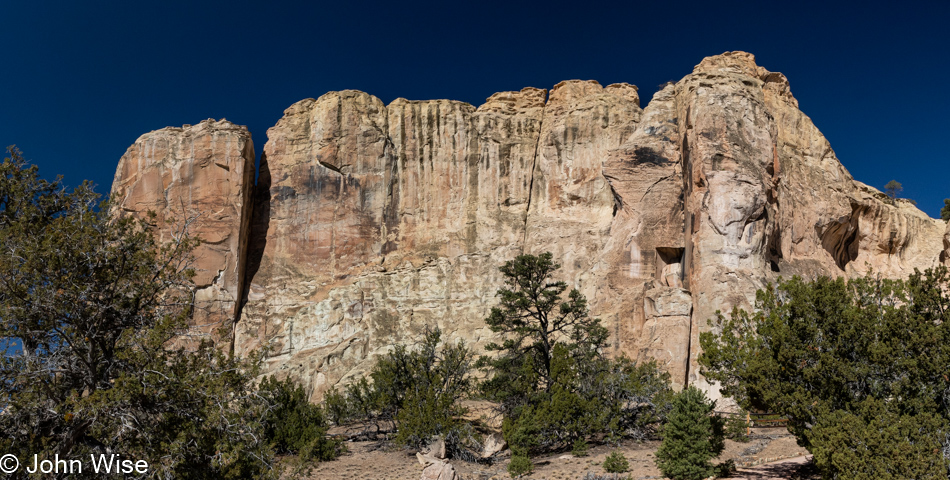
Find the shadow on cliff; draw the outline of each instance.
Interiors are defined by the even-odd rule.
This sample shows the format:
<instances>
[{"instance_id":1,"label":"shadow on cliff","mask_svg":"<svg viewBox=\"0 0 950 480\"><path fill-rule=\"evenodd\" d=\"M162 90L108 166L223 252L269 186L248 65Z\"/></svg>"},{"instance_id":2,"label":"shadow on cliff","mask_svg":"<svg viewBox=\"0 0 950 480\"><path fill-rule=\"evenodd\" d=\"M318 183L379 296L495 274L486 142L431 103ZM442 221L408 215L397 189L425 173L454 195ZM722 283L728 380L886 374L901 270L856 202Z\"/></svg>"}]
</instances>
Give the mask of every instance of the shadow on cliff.
<instances>
[{"instance_id":1,"label":"shadow on cliff","mask_svg":"<svg viewBox=\"0 0 950 480\"><path fill-rule=\"evenodd\" d=\"M271 204L270 188L272 179L267 160L266 154L262 153L260 163L258 178L253 193L252 217L250 221L246 251L247 255L244 276L242 281L241 304L235 319L235 325L240 321L249 296L250 286L261 265L266 245L267 233L269 228Z\"/></svg>"}]
</instances>

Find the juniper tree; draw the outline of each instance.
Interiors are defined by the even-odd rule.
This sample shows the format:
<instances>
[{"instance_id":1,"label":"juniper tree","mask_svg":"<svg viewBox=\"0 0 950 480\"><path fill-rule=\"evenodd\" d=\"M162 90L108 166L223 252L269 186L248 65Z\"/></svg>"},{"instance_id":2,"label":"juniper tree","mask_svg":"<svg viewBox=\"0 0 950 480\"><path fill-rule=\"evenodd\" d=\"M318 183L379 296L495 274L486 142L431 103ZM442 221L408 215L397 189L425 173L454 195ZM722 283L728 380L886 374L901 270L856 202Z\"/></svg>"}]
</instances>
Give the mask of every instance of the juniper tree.
<instances>
[{"instance_id":1,"label":"juniper tree","mask_svg":"<svg viewBox=\"0 0 950 480\"><path fill-rule=\"evenodd\" d=\"M70 192L59 181L43 181L35 166L29 166L14 148L0 166L0 406L0 450L20 456L21 463L36 453L41 458L86 458L89 453L121 454L125 459L147 460L150 478L247 478L272 476L270 451L262 438L260 421L267 407L249 386L256 366L230 358L206 343L189 352L169 348L170 341L184 331L191 306L189 252L195 241L183 232L167 245L157 244L146 222L110 217L87 182Z\"/></svg>"},{"instance_id":2,"label":"juniper tree","mask_svg":"<svg viewBox=\"0 0 950 480\"><path fill-rule=\"evenodd\" d=\"M735 308L729 318L720 314L715 320L715 331L701 334L701 374L721 384L723 394L734 398L744 408L775 412L788 418L788 427L801 445L811 450L824 478L926 478L946 476L950 446L950 379L947 375L950 356L950 276L945 266L914 273L906 280L885 280L872 275L849 280L820 277L810 282L795 276L759 291L753 312Z\"/></svg>"},{"instance_id":3,"label":"juniper tree","mask_svg":"<svg viewBox=\"0 0 950 480\"><path fill-rule=\"evenodd\" d=\"M349 385L342 391L331 390L324 401L330 416L337 425L358 422L374 426L377 433L388 431L388 427L395 426L395 443L416 448L424 447L433 436L443 436L450 456L466 456L465 449L477 443L477 436L471 426L460 418L467 411L458 402L471 393L474 380L469 376L474 356L464 342L443 345L441 329L426 329L417 345L397 345L388 353L382 356L372 368L368 376L371 382L365 377Z\"/></svg>"},{"instance_id":4,"label":"juniper tree","mask_svg":"<svg viewBox=\"0 0 950 480\"><path fill-rule=\"evenodd\" d=\"M289 378L279 381L272 376L264 378L259 387L259 392L267 401L269 407L263 419L264 435L276 453L297 455L300 460L331 460L337 457L342 449L340 440L327 437L329 427L323 409L318 405L310 403L303 388Z\"/></svg>"}]
</instances>

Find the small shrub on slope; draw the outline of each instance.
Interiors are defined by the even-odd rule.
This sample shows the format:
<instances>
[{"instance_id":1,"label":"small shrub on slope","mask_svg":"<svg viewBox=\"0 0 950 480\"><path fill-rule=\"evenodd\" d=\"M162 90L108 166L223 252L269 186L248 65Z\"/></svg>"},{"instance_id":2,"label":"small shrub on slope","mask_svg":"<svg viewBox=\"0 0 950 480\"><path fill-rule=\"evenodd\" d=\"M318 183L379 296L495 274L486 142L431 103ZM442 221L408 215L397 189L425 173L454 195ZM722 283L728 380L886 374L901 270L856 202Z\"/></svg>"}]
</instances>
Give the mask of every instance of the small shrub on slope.
<instances>
[{"instance_id":1,"label":"small shrub on slope","mask_svg":"<svg viewBox=\"0 0 950 480\"><path fill-rule=\"evenodd\" d=\"M603 464L604 469L609 473L622 473L629 470L629 462L619 450L616 450L607 456Z\"/></svg>"}]
</instances>

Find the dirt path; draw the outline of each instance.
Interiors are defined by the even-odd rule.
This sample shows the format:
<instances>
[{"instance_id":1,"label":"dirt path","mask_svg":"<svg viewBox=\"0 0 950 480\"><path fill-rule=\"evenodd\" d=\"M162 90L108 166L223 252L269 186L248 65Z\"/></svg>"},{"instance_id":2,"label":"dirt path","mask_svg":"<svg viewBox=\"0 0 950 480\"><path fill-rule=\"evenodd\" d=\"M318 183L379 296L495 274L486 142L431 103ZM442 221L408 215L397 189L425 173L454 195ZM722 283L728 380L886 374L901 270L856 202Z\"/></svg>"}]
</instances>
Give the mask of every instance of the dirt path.
<instances>
[{"instance_id":1,"label":"dirt path","mask_svg":"<svg viewBox=\"0 0 950 480\"><path fill-rule=\"evenodd\" d=\"M811 478L808 466L811 459L811 455L807 455L779 461L748 468L741 468L733 475L727 478L739 480L770 480L800 478Z\"/></svg>"}]
</instances>

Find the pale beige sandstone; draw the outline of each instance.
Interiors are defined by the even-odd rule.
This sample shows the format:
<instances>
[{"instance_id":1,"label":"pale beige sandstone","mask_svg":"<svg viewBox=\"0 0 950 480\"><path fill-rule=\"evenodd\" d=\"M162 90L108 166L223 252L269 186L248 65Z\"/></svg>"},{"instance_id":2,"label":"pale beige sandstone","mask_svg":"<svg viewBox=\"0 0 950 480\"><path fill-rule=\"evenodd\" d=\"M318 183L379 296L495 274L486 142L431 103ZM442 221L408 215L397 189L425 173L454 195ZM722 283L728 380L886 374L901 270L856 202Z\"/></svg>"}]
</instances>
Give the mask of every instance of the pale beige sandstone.
<instances>
[{"instance_id":1,"label":"pale beige sandstone","mask_svg":"<svg viewBox=\"0 0 950 480\"><path fill-rule=\"evenodd\" d=\"M507 443L501 433L497 432L491 432L484 436L482 451L479 456L484 459L490 459L507 448Z\"/></svg>"},{"instance_id":2,"label":"pale beige sandstone","mask_svg":"<svg viewBox=\"0 0 950 480\"><path fill-rule=\"evenodd\" d=\"M454 468L450 463L439 461L437 461L424 468L421 476L421 480L459 480L459 477Z\"/></svg>"},{"instance_id":3,"label":"pale beige sandstone","mask_svg":"<svg viewBox=\"0 0 950 480\"><path fill-rule=\"evenodd\" d=\"M692 305L689 300L689 292L683 290L684 222L684 196L673 86L667 86L655 94L653 99L643 111L640 124L621 146L610 151L604 162L603 173L611 185L617 207L602 254L598 255L595 270L606 272L605 285L596 289L595 304L619 344L620 352L638 361L655 359L670 373L676 386L682 386L686 375L689 331Z\"/></svg>"},{"instance_id":4,"label":"pale beige sandstone","mask_svg":"<svg viewBox=\"0 0 950 480\"><path fill-rule=\"evenodd\" d=\"M687 286L694 300L688 383L705 386L694 361L699 353L698 334L710 328L706 322L718 309L728 313L733 306L751 307L756 289L779 276L860 275L869 267L889 277L904 277L915 269L937 265L942 248L943 222L932 219L905 201L890 202L881 192L853 180L835 156L826 139L799 109L784 76L755 66L752 54L733 52L706 59L676 86L681 127L680 133L687 183Z\"/></svg>"},{"instance_id":5,"label":"pale beige sandstone","mask_svg":"<svg viewBox=\"0 0 950 480\"><path fill-rule=\"evenodd\" d=\"M199 238L202 243L194 252L196 309L191 320L196 335L217 339L217 329L223 326L228 333L239 311L251 204L250 196L254 182L255 162L253 143L246 127L235 125L225 120L217 121L209 119L192 126L188 125L181 128L169 127L143 135L130 147L120 160L113 184L111 198L113 211L141 216L150 211L156 212L155 222L159 239L164 242L172 241L189 221L188 233Z\"/></svg>"},{"instance_id":6,"label":"pale beige sandstone","mask_svg":"<svg viewBox=\"0 0 950 480\"><path fill-rule=\"evenodd\" d=\"M613 334L615 348L620 348L620 316L624 313L616 308L622 305L615 293L606 289L606 276L614 262L607 258L617 256L604 251L620 208L620 201L604 174L604 163L610 151L621 146L635 130L641 115L636 87L624 84L601 87L596 81L564 81L555 86L544 109L533 177L524 248L527 253L551 252L562 267L558 272L561 278L588 297L593 311L598 313Z\"/></svg>"},{"instance_id":7,"label":"pale beige sandstone","mask_svg":"<svg viewBox=\"0 0 950 480\"><path fill-rule=\"evenodd\" d=\"M545 91L534 89L495 95L479 110L465 103L446 101L411 102L400 98L386 107L375 97L352 91L332 93L294 105L270 132L262 165L263 188L257 202L256 228L260 235L253 240L248 301L237 332L236 351L243 353L269 344L272 371L302 379L317 400L329 388L350 377L363 374L377 356L388 351L393 344L416 340L426 326L444 329L448 342L460 339L482 346L489 333L482 321L501 281L497 266L521 252L530 181Z\"/></svg>"},{"instance_id":8,"label":"pale beige sandstone","mask_svg":"<svg viewBox=\"0 0 950 480\"><path fill-rule=\"evenodd\" d=\"M825 138L799 109L785 76L757 66L749 53L731 52L704 59L690 75L661 89L642 111L635 86L572 80L558 84L549 92L532 88L495 94L479 107L447 100L383 102L358 91L333 92L292 105L269 132L256 193L250 240L227 252L248 258L245 292L208 293L233 307L235 297L245 301L234 335L237 354L269 346L268 372L300 379L318 401L328 389L363 375L392 345L416 340L427 325L443 328L447 341L464 340L477 350L493 337L483 322L502 280L497 266L519 254L551 251L562 266L559 277L580 290L611 333L611 352L639 360L655 359L671 374L675 385L696 384L716 395L715 387L705 384L698 371L699 337L718 310L752 306L756 289L781 276L858 276L870 269L894 278L950 260L950 231L943 221L931 219L905 200L892 201L878 191L854 180L837 159ZM136 154L119 169L116 191L140 185L125 208L137 212L163 204L166 190L151 172L164 156ZM245 208L220 222L221 232L242 232L249 211ZM203 199L203 182L183 183ZM211 162L176 154L184 162ZM224 267L221 279L234 279Z\"/></svg>"}]
</instances>

